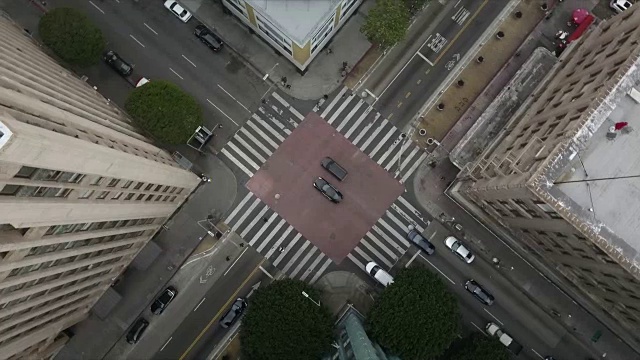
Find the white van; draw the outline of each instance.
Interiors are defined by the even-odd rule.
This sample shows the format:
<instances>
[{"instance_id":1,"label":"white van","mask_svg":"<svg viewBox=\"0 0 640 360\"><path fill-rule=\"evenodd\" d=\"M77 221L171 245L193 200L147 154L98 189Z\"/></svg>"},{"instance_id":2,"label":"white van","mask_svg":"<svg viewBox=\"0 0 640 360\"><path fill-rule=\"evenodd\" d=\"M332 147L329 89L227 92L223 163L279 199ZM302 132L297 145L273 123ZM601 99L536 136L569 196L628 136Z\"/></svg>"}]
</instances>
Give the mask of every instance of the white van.
<instances>
[{"instance_id":1,"label":"white van","mask_svg":"<svg viewBox=\"0 0 640 360\"><path fill-rule=\"evenodd\" d=\"M385 286L392 284L394 280L392 276L387 272L380 267L379 265L374 262L369 262L366 266L366 271L380 283Z\"/></svg>"}]
</instances>

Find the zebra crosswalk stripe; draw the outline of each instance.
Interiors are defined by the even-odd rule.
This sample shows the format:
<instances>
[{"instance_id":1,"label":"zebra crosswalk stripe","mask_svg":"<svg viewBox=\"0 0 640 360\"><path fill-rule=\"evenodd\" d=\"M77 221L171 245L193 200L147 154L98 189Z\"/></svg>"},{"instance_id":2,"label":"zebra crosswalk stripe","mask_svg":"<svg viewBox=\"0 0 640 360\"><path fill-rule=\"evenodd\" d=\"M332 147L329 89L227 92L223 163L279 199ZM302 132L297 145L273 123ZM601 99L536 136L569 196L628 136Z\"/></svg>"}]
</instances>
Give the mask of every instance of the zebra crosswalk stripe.
<instances>
[{"instance_id":1,"label":"zebra crosswalk stripe","mask_svg":"<svg viewBox=\"0 0 640 360\"><path fill-rule=\"evenodd\" d=\"M332 109L335 105L342 97L346 92L348 89L345 85L327 107L324 110L320 115L322 118L326 118L326 116Z\"/></svg>"},{"instance_id":2,"label":"zebra crosswalk stripe","mask_svg":"<svg viewBox=\"0 0 640 360\"><path fill-rule=\"evenodd\" d=\"M294 115L300 120L304 119L303 115L299 112L284 99L276 92L273 92L272 96L283 105Z\"/></svg>"},{"instance_id":3,"label":"zebra crosswalk stripe","mask_svg":"<svg viewBox=\"0 0 640 360\"><path fill-rule=\"evenodd\" d=\"M236 207L232 212L225 220L224 223L229 224L233 218L237 215L240 210L248 201L252 196L252 192L248 192L246 196L243 199ZM257 198L256 201L260 201Z\"/></svg>"}]
</instances>

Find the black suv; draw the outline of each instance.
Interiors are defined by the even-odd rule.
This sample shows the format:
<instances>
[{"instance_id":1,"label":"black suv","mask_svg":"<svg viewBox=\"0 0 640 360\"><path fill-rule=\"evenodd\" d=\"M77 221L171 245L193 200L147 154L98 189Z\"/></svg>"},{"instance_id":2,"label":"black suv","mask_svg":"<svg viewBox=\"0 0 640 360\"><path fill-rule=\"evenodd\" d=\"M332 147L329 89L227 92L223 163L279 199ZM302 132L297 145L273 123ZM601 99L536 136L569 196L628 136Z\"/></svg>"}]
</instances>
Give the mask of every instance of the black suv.
<instances>
[{"instance_id":1,"label":"black suv","mask_svg":"<svg viewBox=\"0 0 640 360\"><path fill-rule=\"evenodd\" d=\"M196 26L194 33L195 36L199 38L201 42L202 42L214 51L218 51L222 49L224 43L223 43L222 39L210 30L204 25L200 25Z\"/></svg>"},{"instance_id":2,"label":"black suv","mask_svg":"<svg viewBox=\"0 0 640 360\"><path fill-rule=\"evenodd\" d=\"M149 323L146 319L142 318L139 318L128 333L127 332L126 338L127 342L131 344L133 344L137 343L146 329L148 327Z\"/></svg>"},{"instance_id":3,"label":"black suv","mask_svg":"<svg viewBox=\"0 0 640 360\"><path fill-rule=\"evenodd\" d=\"M162 314L162 312L166 309L170 302L174 299L177 294L177 290L173 287L170 286L163 291L156 299L151 306L151 310L153 314L158 315Z\"/></svg>"},{"instance_id":4,"label":"black suv","mask_svg":"<svg viewBox=\"0 0 640 360\"><path fill-rule=\"evenodd\" d=\"M417 231L413 225L409 225L408 230L407 238L411 241L418 247L423 250L426 254L431 255L435 253L435 247Z\"/></svg>"},{"instance_id":5,"label":"black suv","mask_svg":"<svg viewBox=\"0 0 640 360\"><path fill-rule=\"evenodd\" d=\"M223 315L220 321L220 326L223 328L227 328L233 324L243 313L247 306L245 299L241 298L237 298L230 309Z\"/></svg>"},{"instance_id":6,"label":"black suv","mask_svg":"<svg viewBox=\"0 0 640 360\"><path fill-rule=\"evenodd\" d=\"M330 157L326 157L321 161L321 165L336 178L341 181L344 181L348 174L346 170L331 158Z\"/></svg>"},{"instance_id":7,"label":"black suv","mask_svg":"<svg viewBox=\"0 0 640 360\"><path fill-rule=\"evenodd\" d=\"M133 70L132 66L128 63L114 51L110 50L105 52L103 56L104 61L112 68L116 71L121 75L125 77L131 75Z\"/></svg>"},{"instance_id":8,"label":"black suv","mask_svg":"<svg viewBox=\"0 0 640 360\"><path fill-rule=\"evenodd\" d=\"M473 280L468 280L465 284L465 289L474 295L478 300L487 305L492 305L494 301L494 297L487 291L481 287L478 283Z\"/></svg>"},{"instance_id":9,"label":"black suv","mask_svg":"<svg viewBox=\"0 0 640 360\"><path fill-rule=\"evenodd\" d=\"M334 203L338 203L343 200L343 196L341 192L337 190L334 186L321 177L319 177L314 181L313 186L325 196L329 200Z\"/></svg>"}]
</instances>

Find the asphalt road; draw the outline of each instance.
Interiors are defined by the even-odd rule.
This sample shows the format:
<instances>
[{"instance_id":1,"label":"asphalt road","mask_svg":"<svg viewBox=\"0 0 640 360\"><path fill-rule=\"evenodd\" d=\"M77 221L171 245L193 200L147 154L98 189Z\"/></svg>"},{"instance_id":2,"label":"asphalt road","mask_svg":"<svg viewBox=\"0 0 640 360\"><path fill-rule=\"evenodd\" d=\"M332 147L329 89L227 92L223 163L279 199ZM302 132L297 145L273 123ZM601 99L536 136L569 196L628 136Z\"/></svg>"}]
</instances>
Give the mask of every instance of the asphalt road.
<instances>
[{"instance_id":1,"label":"asphalt road","mask_svg":"<svg viewBox=\"0 0 640 360\"><path fill-rule=\"evenodd\" d=\"M220 145L244 123L256 109L262 96L270 86L255 74L227 47L216 53L209 49L194 36L193 32L199 21L193 17L186 25L165 8L161 1L79 0L50 0L48 7L71 7L82 10L103 32L108 42L107 49L113 50L134 66L133 81L142 76L152 79L163 79L174 82L196 98L204 110L205 124L212 129L217 123L223 126L216 131ZM103 95L118 104L122 104L133 87L123 78L102 62L82 71L88 78L89 83L96 86Z\"/></svg>"},{"instance_id":2,"label":"asphalt road","mask_svg":"<svg viewBox=\"0 0 640 360\"><path fill-rule=\"evenodd\" d=\"M163 343L160 350L155 353L153 359L163 360L168 359L205 359L214 348L232 328L226 329L221 328L218 323L220 317L238 297L246 297L252 290L252 286L259 282L264 286L271 280L258 268L263 262L262 257L255 251L247 251L228 271L225 275L216 282L209 290L196 307L190 311L170 338Z\"/></svg>"},{"instance_id":3,"label":"asphalt road","mask_svg":"<svg viewBox=\"0 0 640 360\"><path fill-rule=\"evenodd\" d=\"M434 27L432 31L421 32L419 38L411 39L422 44L416 50L415 46L408 46L406 51L412 51L411 56L389 82L379 82L384 73L388 71L388 67L382 66L378 69L381 74L373 74L370 80L364 84L364 88L372 92L377 98L374 107L391 122L401 129L408 124L449 73L501 11L502 6L495 6L489 1L458 0L452 7L447 9L443 20ZM413 26L424 26L429 24L416 24ZM399 59L389 59L390 63Z\"/></svg>"}]
</instances>

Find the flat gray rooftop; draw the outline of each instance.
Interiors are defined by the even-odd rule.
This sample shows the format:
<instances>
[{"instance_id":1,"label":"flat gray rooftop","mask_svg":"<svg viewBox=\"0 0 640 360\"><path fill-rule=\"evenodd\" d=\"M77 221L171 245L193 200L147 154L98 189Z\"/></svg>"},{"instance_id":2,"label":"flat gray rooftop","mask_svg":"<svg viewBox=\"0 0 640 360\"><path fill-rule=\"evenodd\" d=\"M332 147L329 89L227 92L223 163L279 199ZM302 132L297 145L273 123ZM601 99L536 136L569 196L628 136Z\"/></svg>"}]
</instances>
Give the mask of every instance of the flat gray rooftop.
<instances>
[{"instance_id":1,"label":"flat gray rooftop","mask_svg":"<svg viewBox=\"0 0 640 360\"><path fill-rule=\"evenodd\" d=\"M314 31L320 26L322 21L334 10L340 0L246 0L249 4L258 9L260 13L264 14L268 17L290 36L295 41L302 45L312 36Z\"/></svg>"},{"instance_id":2,"label":"flat gray rooftop","mask_svg":"<svg viewBox=\"0 0 640 360\"><path fill-rule=\"evenodd\" d=\"M562 177L563 181L578 181L580 182L557 184L559 189L585 209L593 209L594 219L606 224L609 229L635 249L640 250L640 221L638 221L640 212L640 132L640 104L636 103L630 96L624 95L607 119L596 131L585 149L579 153L579 157L584 165L583 169L579 161L574 161L574 170L572 175ZM618 122L628 122L633 131L626 133L622 131L615 131L616 135L615 139L609 139L607 135L609 128ZM606 179L597 181L589 181L587 185L586 179Z\"/></svg>"}]
</instances>

